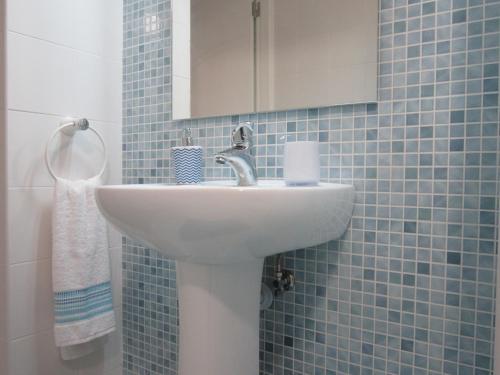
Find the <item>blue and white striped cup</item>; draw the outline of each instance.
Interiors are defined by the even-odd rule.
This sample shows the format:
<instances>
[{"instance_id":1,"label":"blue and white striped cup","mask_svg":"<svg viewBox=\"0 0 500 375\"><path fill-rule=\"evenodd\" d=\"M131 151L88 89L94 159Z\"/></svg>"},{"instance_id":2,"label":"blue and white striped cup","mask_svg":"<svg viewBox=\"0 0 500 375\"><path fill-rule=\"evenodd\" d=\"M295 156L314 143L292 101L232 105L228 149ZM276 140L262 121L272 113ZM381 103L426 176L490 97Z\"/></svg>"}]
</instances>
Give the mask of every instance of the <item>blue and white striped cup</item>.
<instances>
[{"instance_id":1,"label":"blue and white striped cup","mask_svg":"<svg viewBox=\"0 0 500 375\"><path fill-rule=\"evenodd\" d=\"M172 148L172 156L177 184L197 184L201 182L202 170L202 160L203 156L202 147L198 146L181 146Z\"/></svg>"}]
</instances>

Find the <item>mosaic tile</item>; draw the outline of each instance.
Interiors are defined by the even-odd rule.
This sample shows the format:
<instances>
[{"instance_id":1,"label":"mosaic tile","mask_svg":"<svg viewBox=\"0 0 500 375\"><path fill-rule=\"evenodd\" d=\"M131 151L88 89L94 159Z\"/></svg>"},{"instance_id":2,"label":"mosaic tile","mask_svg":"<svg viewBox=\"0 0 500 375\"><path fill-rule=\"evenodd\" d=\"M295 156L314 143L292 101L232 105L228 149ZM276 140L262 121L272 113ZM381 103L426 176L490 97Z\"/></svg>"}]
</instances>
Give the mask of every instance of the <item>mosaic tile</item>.
<instances>
[{"instance_id":1,"label":"mosaic tile","mask_svg":"<svg viewBox=\"0 0 500 375\"><path fill-rule=\"evenodd\" d=\"M285 266L296 274L296 289L275 300L271 308L261 313L260 338L260 371L262 375L413 374L492 374L493 364L497 224L499 190L499 110L500 0L380 0L379 27L379 102L183 121L171 121L171 69L170 2L166 0L124 0L123 165L123 183L173 183L169 148L178 144L182 128L189 126L205 153L204 176L206 180L233 178L231 169L214 164L213 154L229 145L231 128L241 121L254 121L258 176L262 178L283 178L283 146L286 141L317 139L320 143L322 181L353 183L358 194L350 227L340 240L285 254ZM177 314L175 264L152 249L144 249L130 240L124 240L123 280L124 344L124 374L177 374ZM271 282L275 257L265 261L264 282Z\"/></svg>"}]
</instances>

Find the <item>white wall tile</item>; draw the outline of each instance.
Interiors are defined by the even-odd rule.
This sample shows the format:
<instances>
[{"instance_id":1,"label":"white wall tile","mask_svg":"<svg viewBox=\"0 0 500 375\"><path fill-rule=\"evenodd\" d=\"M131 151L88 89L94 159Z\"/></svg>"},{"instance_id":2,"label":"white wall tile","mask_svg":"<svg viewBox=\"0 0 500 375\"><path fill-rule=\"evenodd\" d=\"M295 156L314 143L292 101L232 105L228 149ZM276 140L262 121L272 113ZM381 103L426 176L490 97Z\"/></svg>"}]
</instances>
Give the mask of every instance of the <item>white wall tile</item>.
<instances>
[{"instance_id":1,"label":"white wall tile","mask_svg":"<svg viewBox=\"0 0 500 375\"><path fill-rule=\"evenodd\" d=\"M9 189L8 194L9 201L8 212L8 261L10 265L41 259L46 259L50 257L51 247L51 225L52 203L52 188L39 188L37 189ZM11 287L17 288L17 284L10 284Z\"/></svg>"},{"instance_id":2,"label":"white wall tile","mask_svg":"<svg viewBox=\"0 0 500 375\"><path fill-rule=\"evenodd\" d=\"M120 59L122 46L121 42L122 34L122 7L121 0L75 0L71 1L63 0L16 0L9 1L8 14L8 26L9 30L90 53L115 59Z\"/></svg>"},{"instance_id":3,"label":"white wall tile","mask_svg":"<svg viewBox=\"0 0 500 375\"><path fill-rule=\"evenodd\" d=\"M106 171L103 177L103 182L106 184L121 184L122 180L122 146L121 142L122 136L122 132L121 123L105 123L96 121L91 124L103 137L106 145L107 157L107 166Z\"/></svg>"},{"instance_id":4,"label":"white wall tile","mask_svg":"<svg viewBox=\"0 0 500 375\"><path fill-rule=\"evenodd\" d=\"M6 290L6 271L7 267L6 264L0 264L0 342L7 340L6 339L6 321L7 317L6 308L6 297L7 299ZM1 359L2 351L0 346L0 363L2 362ZM1 372L0 370L0 374L4 374Z\"/></svg>"},{"instance_id":5,"label":"white wall tile","mask_svg":"<svg viewBox=\"0 0 500 375\"><path fill-rule=\"evenodd\" d=\"M0 277L0 283L2 283L0 286L0 341L6 340L6 322L7 318L6 303L7 294L6 293L6 279L7 281L6 274L7 266L4 264L0 264L0 273L2 274Z\"/></svg>"},{"instance_id":6,"label":"white wall tile","mask_svg":"<svg viewBox=\"0 0 500 375\"><path fill-rule=\"evenodd\" d=\"M7 309L8 313L7 322L7 335L9 339L14 339L46 330L51 329L53 324L53 312L51 278L51 261L47 259L34 262L30 262L10 266L8 270L8 284L10 288L7 294Z\"/></svg>"},{"instance_id":7,"label":"white wall tile","mask_svg":"<svg viewBox=\"0 0 500 375\"><path fill-rule=\"evenodd\" d=\"M79 53L77 57L77 65L72 69L74 93L72 92L79 116L87 117L91 119L108 122L121 123L121 63L97 57L93 55Z\"/></svg>"},{"instance_id":8,"label":"white wall tile","mask_svg":"<svg viewBox=\"0 0 500 375\"><path fill-rule=\"evenodd\" d=\"M111 271L112 279L113 301L113 305L117 308L121 308L122 292L122 247L110 249L110 253Z\"/></svg>"},{"instance_id":9,"label":"white wall tile","mask_svg":"<svg viewBox=\"0 0 500 375\"><path fill-rule=\"evenodd\" d=\"M111 225L109 225L108 228L108 237L109 247L112 248L122 248L122 239L123 235L116 229Z\"/></svg>"},{"instance_id":10,"label":"white wall tile","mask_svg":"<svg viewBox=\"0 0 500 375\"><path fill-rule=\"evenodd\" d=\"M122 25L123 21L122 10L122 0L73 0L72 3L74 7L77 26L76 27L76 41L75 48L91 52L100 56L111 58L115 60L120 60L122 53Z\"/></svg>"},{"instance_id":11,"label":"white wall tile","mask_svg":"<svg viewBox=\"0 0 500 375\"><path fill-rule=\"evenodd\" d=\"M32 0L16 0L9 2L7 17L8 19L8 29L16 32L61 44L73 46L76 39L76 31L75 27L76 23L73 17L68 17L68 15L73 13L74 6L71 1L61 0L46 0L42 1Z\"/></svg>"},{"instance_id":12,"label":"white wall tile","mask_svg":"<svg viewBox=\"0 0 500 375\"><path fill-rule=\"evenodd\" d=\"M53 186L53 180L47 170L44 157L45 151L45 146L51 132L55 130L58 124L60 118L56 116L51 116L15 111L8 111L8 119L7 123L8 131L7 156L9 165L8 174L8 187L48 186Z\"/></svg>"},{"instance_id":13,"label":"white wall tile","mask_svg":"<svg viewBox=\"0 0 500 375\"><path fill-rule=\"evenodd\" d=\"M71 67L75 67L77 63L77 53L73 50L36 39L10 32L7 37L8 49L8 70L7 95L9 108L34 112L67 116L76 113L77 106L74 100L73 85L74 79L71 75Z\"/></svg>"},{"instance_id":14,"label":"white wall tile","mask_svg":"<svg viewBox=\"0 0 500 375\"><path fill-rule=\"evenodd\" d=\"M115 368L111 370L106 372L104 375L122 375L123 373L123 369L121 364Z\"/></svg>"},{"instance_id":15,"label":"white wall tile","mask_svg":"<svg viewBox=\"0 0 500 375\"><path fill-rule=\"evenodd\" d=\"M13 340L8 343L8 375L77 375L77 371L71 361L64 361L60 359L59 351L55 346L53 332L50 330Z\"/></svg>"},{"instance_id":16,"label":"white wall tile","mask_svg":"<svg viewBox=\"0 0 500 375\"><path fill-rule=\"evenodd\" d=\"M3 339L0 339L0 374L7 374L7 341Z\"/></svg>"},{"instance_id":17,"label":"white wall tile","mask_svg":"<svg viewBox=\"0 0 500 375\"><path fill-rule=\"evenodd\" d=\"M6 311L6 290L7 286L6 279L7 260L6 253L6 217L7 211L6 188L7 184L6 167L6 143L7 145L6 132L5 115L6 111L5 106L5 69L0 70L0 374L7 374L7 363L6 320L7 316ZM0 61L4 64L6 51L5 44L6 33L5 26L5 22L0 27ZM5 2L0 2L0 19L5 20Z\"/></svg>"},{"instance_id":18,"label":"white wall tile","mask_svg":"<svg viewBox=\"0 0 500 375\"><path fill-rule=\"evenodd\" d=\"M79 369L78 375L107 375L114 372L121 367L122 359L122 342L121 309L116 310L117 329L112 333L98 340L99 346L97 350L88 356L75 361L75 367Z\"/></svg>"},{"instance_id":19,"label":"white wall tile","mask_svg":"<svg viewBox=\"0 0 500 375\"><path fill-rule=\"evenodd\" d=\"M9 31L8 38L9 48L8 61L9 65L8 86L8 97L9 109L64 116L85 117L95 120L120 123L121 119L121 63L54 44L15 33Z\"/></svg>"}]
</instances>

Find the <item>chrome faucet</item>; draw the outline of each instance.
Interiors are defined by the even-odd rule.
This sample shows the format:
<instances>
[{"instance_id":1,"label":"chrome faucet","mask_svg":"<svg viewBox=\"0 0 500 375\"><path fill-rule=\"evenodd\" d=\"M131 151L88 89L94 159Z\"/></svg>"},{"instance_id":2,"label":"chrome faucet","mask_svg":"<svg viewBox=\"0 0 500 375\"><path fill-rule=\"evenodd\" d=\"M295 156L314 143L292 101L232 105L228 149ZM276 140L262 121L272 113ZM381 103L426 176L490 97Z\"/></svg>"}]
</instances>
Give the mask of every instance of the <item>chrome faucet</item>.
<instances>
[{"instance_id":1,"label":"chrome faucet","mask_svg":"<svg viewBox=\"0 0 500 375\"><path fill-rule=\"evenodd\" d=\"M216 164L228 164L236 174L238 186L252 186L257 185L257 177L255 159L252 153L252 138L253 130L251 122L245 122L238 125L232 132L232 147L223 151L218 153L215 157Z\"/></svg>"}]
</instances>

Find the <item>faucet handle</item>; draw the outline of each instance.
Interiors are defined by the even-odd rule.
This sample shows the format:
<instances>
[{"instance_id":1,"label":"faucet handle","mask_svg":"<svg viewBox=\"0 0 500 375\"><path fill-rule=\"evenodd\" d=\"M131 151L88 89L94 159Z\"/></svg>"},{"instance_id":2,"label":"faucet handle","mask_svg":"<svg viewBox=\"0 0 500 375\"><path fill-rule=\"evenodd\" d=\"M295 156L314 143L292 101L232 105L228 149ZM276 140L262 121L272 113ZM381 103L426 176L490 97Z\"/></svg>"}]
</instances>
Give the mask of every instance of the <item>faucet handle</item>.
<instances>
[{"instance_id":1,"label":"faucet handle","mask_svg":"<svg viewBox=\"0 0 500 375\"><path fill-rule=\"evenodd\" d=\"M251 147L252 143L253 125L251 122L243 122L238 125L232 132L232 146L236 148L247 148Z\"/></svg>"}]
</instances>

